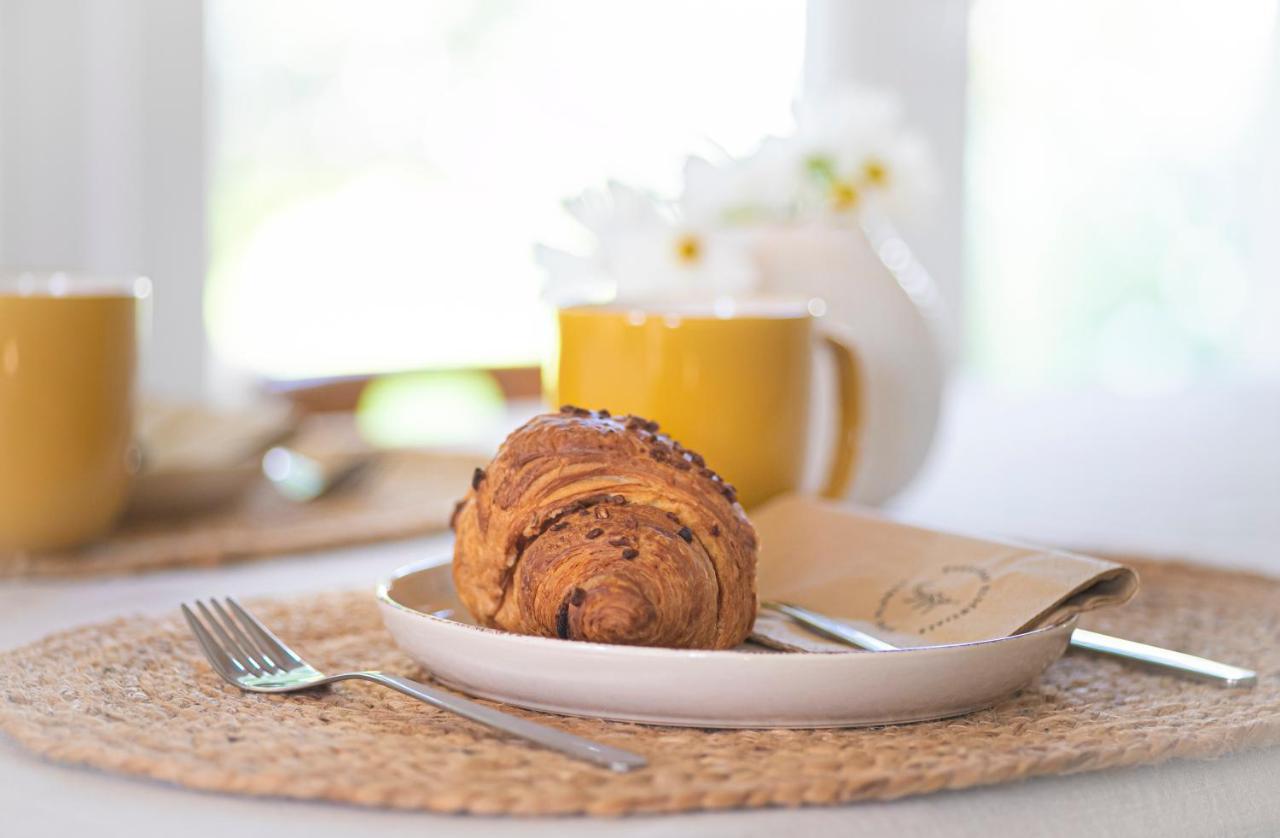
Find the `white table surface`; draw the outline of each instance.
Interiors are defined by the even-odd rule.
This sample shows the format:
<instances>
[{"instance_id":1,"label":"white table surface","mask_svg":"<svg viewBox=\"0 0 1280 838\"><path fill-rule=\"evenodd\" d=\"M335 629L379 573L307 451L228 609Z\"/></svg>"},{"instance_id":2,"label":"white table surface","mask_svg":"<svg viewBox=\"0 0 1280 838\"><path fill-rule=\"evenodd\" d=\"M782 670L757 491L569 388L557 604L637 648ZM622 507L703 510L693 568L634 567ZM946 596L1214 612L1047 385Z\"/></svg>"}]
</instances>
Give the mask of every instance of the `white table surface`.
<instances>
[{"instance_id":1,"label":"white table surface","mask_svg":"<svg viewBox=\"0 0 1280 838\"><path fill-rule=\"evenodd\" d=\"M1226 391L1144 401L1072 396L1023 399L966 388L955 398L934 456L918 484L890 506L903 519L972 532L1000 533L1051 542L1177 554L1280 574L1280 409L1280 390ZM0 739L0 836L57 835L88 831L98 836L351 835L773 835L777 834L1010 835L1280 835L1280 747L1216 760L1055 778L879 803L794 810L771 810L598 820L585 818L505 819L370 811L353 807L195 793L157 783L45 763ZM332 551L209 570L178 571L107 580L0 583L0 649L27 643L53 630L124 614L162 612L195 595L299 592L365 585L406 561L448 551L447 535L420 540Z\"/></svg>"}]
</instances>

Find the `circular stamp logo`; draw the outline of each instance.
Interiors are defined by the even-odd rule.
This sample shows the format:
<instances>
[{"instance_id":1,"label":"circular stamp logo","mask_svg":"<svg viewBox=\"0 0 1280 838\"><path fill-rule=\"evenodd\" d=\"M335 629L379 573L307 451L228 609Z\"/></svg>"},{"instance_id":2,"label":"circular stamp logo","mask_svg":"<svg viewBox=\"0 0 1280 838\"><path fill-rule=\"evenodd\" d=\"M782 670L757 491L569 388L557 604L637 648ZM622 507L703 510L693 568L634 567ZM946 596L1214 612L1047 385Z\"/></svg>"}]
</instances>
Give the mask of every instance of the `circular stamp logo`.
<instances>
[{"instance_id":1,"label":"circular stamp logo","mask_svg":"<svg viewBox=\"0 0 1280 838\"><path fill-rule=\"evenodd\" d=\"M971 613L981 606L990 589L990 575L984 568L967 565L947 565L919 576L899 581L885 591L875 613L875 624L886 630L925 634Z\"/></svg>"}]
</instances>

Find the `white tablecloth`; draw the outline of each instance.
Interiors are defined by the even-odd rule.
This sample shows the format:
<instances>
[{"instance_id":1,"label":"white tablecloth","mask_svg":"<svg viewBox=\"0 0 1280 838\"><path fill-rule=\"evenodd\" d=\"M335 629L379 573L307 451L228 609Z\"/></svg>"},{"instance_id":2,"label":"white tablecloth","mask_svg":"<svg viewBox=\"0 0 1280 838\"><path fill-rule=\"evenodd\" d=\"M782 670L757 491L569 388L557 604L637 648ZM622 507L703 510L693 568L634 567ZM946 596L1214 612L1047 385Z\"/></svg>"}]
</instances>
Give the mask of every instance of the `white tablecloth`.
<instances>
[{"instance_id":1,"label":"white tablecloth","mask_svg":"<svg viewBox=\"0 0 1280 838\"><path fill-rule=\"evenodd\" d=\"M1280 392L1228 392L1140 402L1078 397L1029 401L969 390L962 390L922 482L893 506L894 513L917 522L1077 545L1149 550L1280 572ZM58 835L90 831L97 836L356 835L747 835L806 834L981 835L1280 835L1280 748L1222 759L1039 780L891 802L798 810L774 810L600 820L573 818L527 820L440 816L362 810L350 807L194 793L156 783L43 763L0 740L0 836ZM220 570L177 571L110 580L0 583L0 649L31 641L50 631L128 613L158 613L196 595L290 593L366 585L400 564L448 550L448 537L439 537L244 564Z\"/></svg>"}]
</instances>

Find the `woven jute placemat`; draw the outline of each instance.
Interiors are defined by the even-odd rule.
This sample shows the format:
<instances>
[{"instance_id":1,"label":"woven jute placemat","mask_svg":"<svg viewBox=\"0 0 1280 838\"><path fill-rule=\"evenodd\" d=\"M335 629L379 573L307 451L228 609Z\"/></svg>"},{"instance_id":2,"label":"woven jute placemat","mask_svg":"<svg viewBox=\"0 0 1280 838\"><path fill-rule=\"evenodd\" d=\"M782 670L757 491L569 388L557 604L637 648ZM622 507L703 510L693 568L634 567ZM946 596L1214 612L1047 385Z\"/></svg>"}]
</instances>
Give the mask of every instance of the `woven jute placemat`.
<instances>
[{"instance_id":1,"label":"woven jute placemat","mask_svg":"<svg viewBox=\"0 0 1280 838\"><path fill-rule=\"evenodd\" d=\"M242 694L213 675L178 619L129 619L65 632L0 657L0 728L28 749L47 758L163 780L196 789L446 812L526 814L613 814L820 804L890 798L1049 775L1215 756L1280 742L1280 581L1186 565L1137 562L1145 587L1131 605L1089 618L1090 627L1255 667L1262 675L1256 689L1233 691L1144 671L1123 663L1075 651L1054 665L1037 683L996 708L952 720L868 729L741 731L665 728L538 715L547 724L647 754L650 767L621 776L501 736L385 689L363 684L339 685L326 693L268 697ZM366 591L292 602L264 601L255 606L265 620L324 668L371 667L422 677L416 666L394 648Z\"/></svg>"},{"instance_id":2,"label":"woven jute placemat","mask_svg":"<svg viewBox=\"0 0 1280 838\"><path fill-rule=\"evenodd\" d=\"M22 577L76 577L135 573L174 567L197 567L351 544L409 537L446 529L456 499L463 494L479 461L474 455L404 450L381 453L375 465L349 486L306 504L287 500L265 481L258 481L230 503L191 515L126 518L119 528L103 541L75 550L41 554L0 551L0 579Z\"/></svg>"}]
</instances>

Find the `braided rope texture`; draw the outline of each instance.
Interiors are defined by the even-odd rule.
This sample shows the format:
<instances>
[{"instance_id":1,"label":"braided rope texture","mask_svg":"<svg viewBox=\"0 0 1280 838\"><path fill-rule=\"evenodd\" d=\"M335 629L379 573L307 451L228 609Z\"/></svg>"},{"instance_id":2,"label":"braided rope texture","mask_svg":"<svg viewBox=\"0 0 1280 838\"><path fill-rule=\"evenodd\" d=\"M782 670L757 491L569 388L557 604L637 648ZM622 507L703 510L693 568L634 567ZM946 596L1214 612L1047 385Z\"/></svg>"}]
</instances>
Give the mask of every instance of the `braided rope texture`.
<instances>
[{"instance_id":1,"label":"braided rope texture","mask_svg":"<svg viewBox=\"0 0 1280 838\"><path fill-rule=\"evenodd\" d=\"M1118 661L1072 651L1021 694L992 709L945 721L852 730L708 730L646 726L514 712L651 757L649 768L622 776L514 741L380 687L355 683L301 696L244 695L212 674L179 619L124 619L61 633L0 656L0 729L30 751L52 760L152 778L195 789L443 812L525 815L654 813L750 807L820 805L884 799L1053 775L1159 763L1176 758L1207 758L1280 743L1280 580L1189 565L1126 559L1142 573L1144 590L1129 606L1087 616L1090 628L1255 667L1261 678L1255 690L1230 690L1149 672ZM375 667L422 678L421 670L393 646L368 592L346 592L296 601L262 600L254 610L321 668Z\"/></svg>"}]
</instances>

